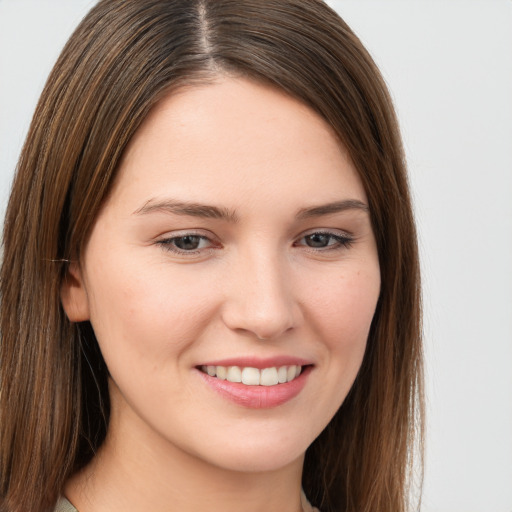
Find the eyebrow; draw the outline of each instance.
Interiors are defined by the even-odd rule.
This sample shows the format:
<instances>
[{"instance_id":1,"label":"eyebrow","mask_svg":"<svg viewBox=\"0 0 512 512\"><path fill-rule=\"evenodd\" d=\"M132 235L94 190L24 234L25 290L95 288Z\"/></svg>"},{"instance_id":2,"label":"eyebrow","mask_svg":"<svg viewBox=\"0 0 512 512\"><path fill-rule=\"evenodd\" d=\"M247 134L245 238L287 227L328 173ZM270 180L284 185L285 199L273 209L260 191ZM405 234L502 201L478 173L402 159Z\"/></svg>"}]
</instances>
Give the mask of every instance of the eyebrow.
<instances>
[{"instance_id":1,"label":"eyebrow","mask_svg":"<svg viewBox=\"0 0 512 512\"><path fill-rule=\"evenodd\" d=\"M191 202L185 202L172 199L161 200L151 199L133 213L137 215L142 215L155 212L160 212L193 217L218 219L225 220L232 223L237 223L239 218L236 212L227 208ZM368 206L362 201L354 199L347 199L326 204L304 208L299 210L296 217L300 220L334 214L350 210L359 210L367 213L369 210Z\"/></svg>"},{"instance_id":2,"label":"eyebrow","mask_svg":"<svg viewBox=\"0 0 512 512\"><path fill-rule=\"evenodd\" d=\"M348 199L346 200L338 201L322 205L310 207L299 210L297 217L300 220L343 212L349 210L360 210L367 213L369 212L369 207L362 201L354 199Z\"/></svg>"},{"instance_id":3,"label":"eyebrow","mask_svg":"<svg viewBox=\"0 0 512 512\"><path fill-rule=\"evenodd\" d=\"M185 202L171 199L161 200L150 199L142 207L136 210L133 214L140 215L155 212L171 213L171 214L204 218L220 219L235 223L239 220L236 212L228 209L211 205L207 205L191 202Z\"/></svg>"}]
</instances>

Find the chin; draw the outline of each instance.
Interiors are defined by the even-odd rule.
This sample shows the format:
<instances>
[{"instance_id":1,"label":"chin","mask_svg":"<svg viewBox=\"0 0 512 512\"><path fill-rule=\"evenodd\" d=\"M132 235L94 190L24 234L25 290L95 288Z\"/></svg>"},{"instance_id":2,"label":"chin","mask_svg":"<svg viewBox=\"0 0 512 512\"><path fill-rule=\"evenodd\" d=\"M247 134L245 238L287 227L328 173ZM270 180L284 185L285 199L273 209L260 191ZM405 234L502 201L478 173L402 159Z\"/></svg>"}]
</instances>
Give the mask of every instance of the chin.
<instances>
[{"instance_id":1,"label":"chin","mask_svg":"<svg viewBox=\"0 0 512 512\"><path fill-rule=\"evenodd\" d=\"M218 466L226 470L245 473L257 473L274 472L291 465L295 463L302 463L305 451L301 451L297 453L268 453L262 454L260 450L260 453L238 453L231 456L226 454Z\"/></svg>"},{"instance_id":2,"label":"chin","mask_svg":"<svg viewBox=\"0 0 512 512\"><path fill-rule=\"evenodd\" d=\"M211 464L229 471L246 472L270 472L275 471L295 463L301 464L306 450L312 440L301 437L286 437L280 436L268 439L264 437L256 438L245 435L240 437L232 436L230 441L220 441L214 445L217 449L211 450L212 445L210 445L210 453L202 458L207 460Z\"/></svg>"}]
</instances>

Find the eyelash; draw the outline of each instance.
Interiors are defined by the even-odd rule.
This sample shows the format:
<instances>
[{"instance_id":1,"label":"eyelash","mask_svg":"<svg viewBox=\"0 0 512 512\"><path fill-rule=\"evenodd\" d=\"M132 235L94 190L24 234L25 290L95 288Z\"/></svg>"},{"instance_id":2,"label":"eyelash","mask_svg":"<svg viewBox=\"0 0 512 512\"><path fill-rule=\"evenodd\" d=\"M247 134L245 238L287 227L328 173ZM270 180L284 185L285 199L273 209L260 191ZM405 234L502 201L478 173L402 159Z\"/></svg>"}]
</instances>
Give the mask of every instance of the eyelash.
<instances>
[{"instance_id":1,"label":"eyelash","mask_svg":"<svg viewBox=\"0 0 512 512\"><path fill-rule=\"evenodd\" d=\"M321 252L345 250L351 248L355 240L354 237L347 234L338 234L328 231L319 230L302 235L293 245L296 247L301 246L315 253ZM190 256L196 256L205 251L210 251L216 248L215 243L209 237L192 232L181 235L170 237L156 242L165 250L179 255ZM199 245L203 240L213 244L208 247L198 248L189 250L185 250L176 246L177 241L182 241L187 238L191 238L198 239ZM313 247L299 242L308 238L316 237L328 237L328 244L322 247Z\"/></svg>"},{"instance_id":2,"label":"eyelash","mask_svg":"<svg viewBox=\"0 0 512 512\"><path fill-rule=\"evenodd\" d=\"M302 236L298 239L301 240L314 237L314 236L327 237L332 241L334 240L334 243L327 245L323 247L316 248L311 246L307 246L303 244L295 243L295 246L299 245L303 245L309 249L315 252L322 251L333 251L345 249L349 249L353 244L355 240L354 237L347 234L338 234L328 231L315 231Z\"/></svg>"},{"instance_id":3,"label":"eyelash","mask_svg":"<svg viewBox=\"0 0 512 512\"><path fill-rule=\"evenodd\" d=\"M215 246L211 246L206 248L200 248L189 250L185 250L180 248L175 245L177 241L182 240L189 238L199 239L199 244L203 241L207 241L214 244L210 238L206 236L192 232L188 233L185 233L182 235L170 237L159 241L158 240L158 244L162 246L167 251L181 255L189 256L194 255L199 255L203 251L208 251L212 250Z\"/></svg>"}]
</instances>

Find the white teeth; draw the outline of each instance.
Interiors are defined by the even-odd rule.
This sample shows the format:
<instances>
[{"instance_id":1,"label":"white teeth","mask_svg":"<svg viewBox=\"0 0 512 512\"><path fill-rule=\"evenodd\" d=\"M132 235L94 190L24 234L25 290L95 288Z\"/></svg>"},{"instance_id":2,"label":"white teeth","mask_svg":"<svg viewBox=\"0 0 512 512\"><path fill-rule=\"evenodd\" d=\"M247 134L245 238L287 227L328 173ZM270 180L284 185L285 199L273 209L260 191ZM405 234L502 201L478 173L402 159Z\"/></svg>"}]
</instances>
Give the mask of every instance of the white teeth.
<instances>
[{"instance_id":1,"label":"white teeth","mask_svg":"<svg viewBox=\"0 0 512 512\"><path fill-rule=\"evenodd\" d=\"M226 380L231 382L254 386L260 385L265 386L272 386L292 381L301 374L302 366L298 365L265 368L260 370L252 367L245 367L241 368L237 366L228 366L230 367L208 365L200 367L202 371L212 377L216 377L221 380Z\"/></svg>"},{"instance_id":2,"label":"white teeth","mask_svg":"<svg viewBox=\"0 0 512 512\"><path fill-rule=\"evenodd\" d=\"M227 368L226 380L227 380L231 382L236 383L242 382L242 373L240 368L236 366L231 366Z\"/></svg>"},{"instance_id":3,"label":"white teeth","mask_svg":"<svg viewBox=\"0 0 512 512\"><path fill-rule=\"evenodd\" d=\"M283 383L287 382L287 367L285 366L283 366L279 368L277 372L278 377L278 381L279 383Z\"/></svg>"},{"instance_id":4,"label":"white teeth","mask_svg":"<svg viewBox=\"0 0 512 512\"><path fill-rule=\"evenodd\" d=\"M259 385L260 383L260 371L255 368L247 367L242 369L242 383L248 385Z\"/></svg>"},{"instance_id":5,"label":"white teeth","mask_svg":"<svg viewBox=\"0 0 512 512\"><path fill-rule=\"evenodd\" d=\"M261 385L266 386L272 386L278 384L278 373L276 368L274 367L270 367L272 368L266 368L261 370L261 376L260 381Z\"/></svg>"},{"instance_id":6,"label":"white teeth","mask_svg":"<svg viewBox=\"0 0 512 512\"><path fill-rule=\"evenodd\" d=\"M220 380L225 380L227 375L227 371L226 367L218 366L216 368L216 374L217 378L222 379Z\"/></svg>"}]
</instances>

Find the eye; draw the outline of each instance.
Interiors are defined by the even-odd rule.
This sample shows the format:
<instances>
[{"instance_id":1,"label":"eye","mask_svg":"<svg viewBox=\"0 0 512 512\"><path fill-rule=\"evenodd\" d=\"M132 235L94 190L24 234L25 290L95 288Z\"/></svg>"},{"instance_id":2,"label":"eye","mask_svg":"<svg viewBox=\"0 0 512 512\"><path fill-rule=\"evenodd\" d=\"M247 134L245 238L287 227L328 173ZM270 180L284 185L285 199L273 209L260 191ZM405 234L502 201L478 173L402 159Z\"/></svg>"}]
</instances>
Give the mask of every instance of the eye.
<instances>
[{"instance_id":1,"label":"eye","mask_svg":"<svg viewBox=\"0 0 512 512\"><path fill-rule=\"evenodd\" d=\"M196 250L200 248L205 245L205 237L201 237L197 235L187 235L183 236L170 239L170 242L175 246L181 250L186 251L191 251Z\"/></svg>"},{"instance_id":2,"label":"eye","mask_svg":"<svg viewBox=\"0 0 512 512\"><path fill-rule=\"evenodd\" d=\"M186 233L179 236L175 236L161 240L157 243L160 245L166 250L183 255L193 255L197 254L203 250L213 248L214 244L208 237L192 233Z\"/></svg>"},{"instance_id":3,"label":"eye","mask_svg":"<svg viewBox=\"0 0 512 512\"><path fill-rule=\"evenodd\" d=\"M319 231L317 232L309 233L298 240L295 245L301 246L305 246L312 249L321 250L332 250L350 247L354 241L353 237L346 234Z\"/></svg>"}]
</instances>

